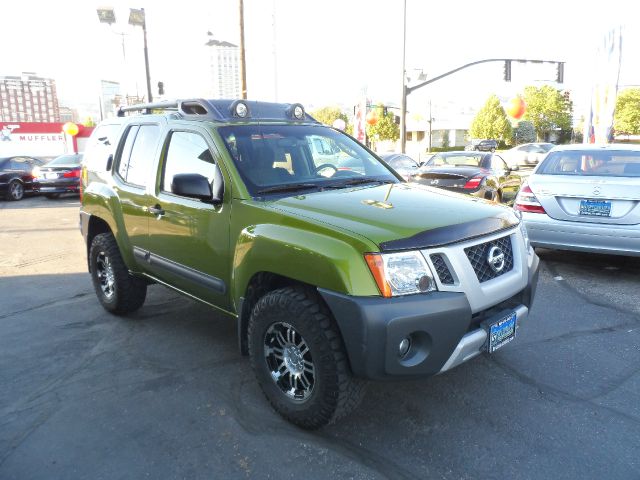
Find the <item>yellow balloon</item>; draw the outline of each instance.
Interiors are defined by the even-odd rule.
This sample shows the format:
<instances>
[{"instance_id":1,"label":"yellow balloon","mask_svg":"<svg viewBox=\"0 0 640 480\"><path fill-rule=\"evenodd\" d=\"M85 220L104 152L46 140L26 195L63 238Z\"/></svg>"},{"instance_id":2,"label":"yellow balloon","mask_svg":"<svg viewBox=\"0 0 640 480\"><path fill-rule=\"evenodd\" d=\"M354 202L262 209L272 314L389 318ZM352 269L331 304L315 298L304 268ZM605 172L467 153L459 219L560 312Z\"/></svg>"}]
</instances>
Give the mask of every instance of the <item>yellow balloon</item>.
<instances>
[{"instance_id":1,"label":"yellow balloon","mask_svg":"<svg viewBox=\"0 0 640 480\"><path fill-rule=\"evenodd\" d=\"M73 136L77 135L79 131L79 129L78 125L72 122L68 122L63 125L63 132L68 135Z\"/></svg>"}]
</instances>

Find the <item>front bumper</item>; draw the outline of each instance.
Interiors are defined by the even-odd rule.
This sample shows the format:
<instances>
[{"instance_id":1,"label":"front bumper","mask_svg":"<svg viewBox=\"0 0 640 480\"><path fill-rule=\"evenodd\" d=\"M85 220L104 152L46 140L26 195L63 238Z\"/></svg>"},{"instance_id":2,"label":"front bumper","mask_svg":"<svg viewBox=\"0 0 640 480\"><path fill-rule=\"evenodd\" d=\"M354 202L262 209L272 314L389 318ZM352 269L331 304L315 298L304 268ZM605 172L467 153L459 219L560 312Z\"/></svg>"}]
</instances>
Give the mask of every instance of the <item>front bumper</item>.
<instances>
[{"instance_id":1,"label":"front bumper","mask_svg":"<svg viewBox=\"0 0 640 480\"><path fill-rule=\"evenodd\" d=\"M391 298L350 296L323 289L319 291L335 318L341 331L353 373L359 377L380 380L398 378L402 379L424 377L444 372L478 355L483 351L487 335L481 324L488 321L498 320L510 312L516 311L519 323L527 318L535 294L539 261L534 254L534 262L530 269L527 287L509 298L483 311L473 314L467 296L460 292L438 292ZM398 353L399 344L406 336L412 339L412 350L402 359Z\"/></svg>"}]
</instances>

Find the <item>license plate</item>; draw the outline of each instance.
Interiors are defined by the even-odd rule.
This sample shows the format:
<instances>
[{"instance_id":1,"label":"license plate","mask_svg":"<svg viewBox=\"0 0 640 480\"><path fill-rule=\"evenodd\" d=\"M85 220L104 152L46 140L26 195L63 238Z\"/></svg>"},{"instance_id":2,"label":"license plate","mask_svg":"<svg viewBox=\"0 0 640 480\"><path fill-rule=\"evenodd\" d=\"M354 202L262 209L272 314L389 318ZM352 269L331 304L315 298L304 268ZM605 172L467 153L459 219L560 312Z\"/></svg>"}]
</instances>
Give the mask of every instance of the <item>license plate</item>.
<instances>
[{"instance_id":1,"label":"license plate","mask_svg":"<svg viewBox=\"0 0 640 480\"><path fill-rule=\"evenodd\" d=\"M492 353L514 339L516 335L516 327L517 317L516 312L513 312L500 320L490 325L489 328L488 352Z\"/></svg>"},{"instance_id":2,"label":"license plate","mask_svg":"<svg viewBox=\"0 0 640 480\"><path fill-rule=\"evenodd\" d=\"M580 215L597 216L607 217L610 216L611 208L611 201L591 200L582 200L580 204L579 213Z\"/></svg>"},{"instance_id":3,"label":"license plate","mask_svg":"<svg viewBox=\"0 0 640 480\"><path fill-rule=\"evenodd\" d=\"M54 179L58 178L58 174L56 173L45 173L44 176L45 179Z\"/></svg>"}]
</instances>

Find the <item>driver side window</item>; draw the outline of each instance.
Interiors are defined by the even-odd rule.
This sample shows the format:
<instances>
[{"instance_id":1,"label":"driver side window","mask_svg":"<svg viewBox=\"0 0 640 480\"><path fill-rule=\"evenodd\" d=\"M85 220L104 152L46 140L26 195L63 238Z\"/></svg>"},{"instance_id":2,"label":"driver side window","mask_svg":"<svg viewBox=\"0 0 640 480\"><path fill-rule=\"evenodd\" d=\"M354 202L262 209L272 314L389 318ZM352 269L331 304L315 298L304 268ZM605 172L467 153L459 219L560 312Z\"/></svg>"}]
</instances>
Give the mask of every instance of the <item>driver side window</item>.
<instances>
[{"instance_id":1,"label":"driver side window","mask_svg":"<svg viewBox=\"0 0 640 480\"><path fill-rule=\"evenodd\" d=\"M169 143L166 153L161 185L160 189L166 192L171 192L171 184L175 175L185 173L193 173L202 175L208 179L209 183L213 183L215 168L215 161L211 152L204 138L199 134L193 132L179 131L173 131L170 136Z\"/></svg>"}]
</instances>

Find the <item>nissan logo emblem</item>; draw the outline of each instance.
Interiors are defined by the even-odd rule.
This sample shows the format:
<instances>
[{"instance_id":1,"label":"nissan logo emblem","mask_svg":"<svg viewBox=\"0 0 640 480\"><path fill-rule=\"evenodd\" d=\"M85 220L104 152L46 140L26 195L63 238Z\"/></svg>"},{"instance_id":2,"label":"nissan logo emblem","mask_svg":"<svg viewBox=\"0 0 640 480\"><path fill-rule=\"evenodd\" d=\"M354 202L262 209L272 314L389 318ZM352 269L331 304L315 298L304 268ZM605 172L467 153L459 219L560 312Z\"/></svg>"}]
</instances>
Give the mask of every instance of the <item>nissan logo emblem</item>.
<instances>
[{"instance_id":1,"label":"nissan logo emblem","mask_svg":"<svg viewBox=\"0 0 640 480\"><path fill-rule=\"evenodd\" d=\"M491 269L496 273L500 273L503 269L505 265L505 256L502 250L498 246L494 246L490 248L487 257L487 262Z\"/></svg>"}]
</instances>

